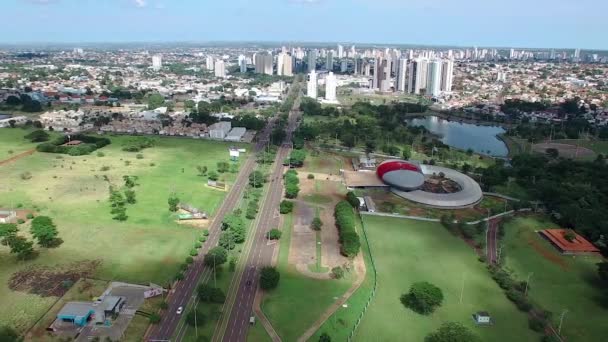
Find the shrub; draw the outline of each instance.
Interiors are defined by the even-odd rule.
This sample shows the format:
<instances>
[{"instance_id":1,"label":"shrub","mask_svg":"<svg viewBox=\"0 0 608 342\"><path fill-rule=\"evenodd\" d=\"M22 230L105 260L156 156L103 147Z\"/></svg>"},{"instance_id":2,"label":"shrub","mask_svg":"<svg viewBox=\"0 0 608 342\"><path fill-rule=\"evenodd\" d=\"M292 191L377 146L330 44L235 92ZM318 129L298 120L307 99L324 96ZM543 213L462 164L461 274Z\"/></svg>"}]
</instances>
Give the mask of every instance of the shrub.
<instances>
[{"instance_id":1,"label":"shrub","mask_svg":"<svg viewBox=\"0 0 608 342\"><path fill-rule=\"evenodd\" d=\"M22 224L26 222L22 219L18 219L17 222L18 224Z\"/></svg>"},{"instance_id":2,"label":"shrub","mask_svg":"<svg viewBox=\"0 0 608 342\"><path fill-rule=\"evenodd\" d=\"M267 238L271 240L278 240L281 238L282 234L282 232L276 228L271 230L267 233Z\"/></svg>"},{"instance_id":3,"label":"shrub","mask_svg":"<svg viewBox=\"0 0 608 342\"><path fill-rule=\"evenodd\" d=\"M178 281L183 280L184 278L183 272L182 274L181 272L179 273L175 276L175 280Z\"/></svg>"},{"instance_id":4,"label":"shrub","mask_svg":"<svg viewBox=\"0 0 608 342\"><path fill-rule=\"evenodd\" d=\"M202 243L206 242L207 238L206 236L202 236L198 238L198 241Z\"/></svg>"},{"instance_id":5,"label":"shrub","mask_svg":"<svg viewBox=\"0 0 608 342\"><path fill-rule=\"evenodd\" d=\"M358 198L354 192L351 191L347 193L346 198L346 199L350 205L354 208L359 208L360 204L360 202Z\"/></svg>"},{"instance_id":6,"label":"shrub","mask_svg":"<svg viewBox=\"0 0 608 342\"><path fill-rule=\"evenodd\" d=\"M197 249L202 247L202 246L201 242L195 242L194 247L195 248Z\"/></svg>"},{"instance_id":7,"label":"shrub","mask_svg":"<svg viewBox=\"0 0 608 342\"><path fill-rule=\"evenodd\" d=\"M193 257L189 256L187 257L186 258L186 263L188 264L192 264L194 260Z\"/></svg>"},{"instance_id":8,"label":"shrub","mask_svg":"<svg viewBox=\"0 0 608 342\"><path fill-rule=\"evenodd\" d=\"M335 279L339 279L343 278L344 274L344 269L341 267L338 266L331 269L332 275Z\"/></svg>"},{"instance_id":9,"label":"shrub","mask_svg":"<svg viewBox=\"0 0 608 342\"><path fill-rule=\"evenodd\" d=\"M190 255L193 256L197 256L198 254L198 250L196 249L191 249L190 251Z\"/></svg>"},{"instance_id":10,"label":"shrub","mask_svg":"<svg viewBox=\"0 0 608 342\"><path fill-rule=\"evenodd\" d=\"M543 332L545 329L546 325L546 321L540 318L535 317L531 316L528 320L528 324L530 329L537 332Z\"/></svg>"},{"instance_id":11,"label":"shrub","mask_svg":"<svg viewBox=\"0 0 608 342\"><path fill-rule=\"evenodd\" d=\"M140 159L138 160L144 159L144 158L143 154L137 154L136 157L136 159Z\"/></svg>"},{"instance_id":12,"label":"shrub","mask_svg":"<svg viewBox=\"0 0 608 342\"><path fill-rule=\"evenodd\" d=\"M27 219L33 219L34 217L35 216L31 213L28 213L26 216Z\"/></svg>"},{"instance_id":13,"label":"shrub","mask_svg":"<svg viewBox=\"0 0 608 342\"><path fill-rule=\"evenodd\" d=\"M165 301L163 301L159 304L159 308L165 310L169 308L169 304Z\"/></svg>"},{"instance_id":14,"label":"shrub","mask_svg":"<svg viewBox=\"0 0 608 342\"><path fill-rule=\"evenodd\" d=\"M210 233L208 229L205 229L203 232L203 236L209 236Z\"/></svg>"},{"instance_id":15,"label":"shrub","mask_svg":"<svg viewBox=\"0 0 608 342\"><path fill-rule=\"evenodd\" d=\"M97 157L103 157L106 155L102 152L101 151L97 152Z\"/></svg>"},{"instance_id":16,"label":"shrub","mask_svg":"<svg viewBox=\"0 0 608 342\"><path fill-rule=\"evenodd\" d=\"M110 167L108 166L102 166L100 169L100 171L105 172L105 171L109 171L110 169Z\"/></svg>"},{"instance_id":17,"label":"shrub","mask_svg":"<svg viewBox=\"0 0 608 342\"><path fill-rule=\"evenodd\" d=\"M312 174L308 174L307 178L310 180L314 179L316 177Z\"/></svg>"},{"instance_id":18,"label":"shrub","mask_svg":"<svg viewBox=\"0 0 608 342\"><path fill-rule=\"evenodd\" d=\"M155 313L151 313L149 316L149 320L151 324L158 324L161 320L161 318L159 314Z\"/></svg>"},{"instance_id":19,"label":"shrub","mask_svg":"<svg viewBox=\"0 0 608 342\"><path fill-rule=\"evenodd\" d=\"M335 219L339 234L339 240L341 244L341 253L345 256L352 258L358 254L360 247L360 240L355 228L355 217L352 206L346 201L341 201L336 206L334 212Z\"/></svg>"},{"instance_id":20,"label":"shrub","mask_svg":"<svg viewBox=\"0 0 608 342\"><path fill-rule=\"evenodd\" d=\"M320 231L323 225L323 223L319 217L314 217L311 223L311 228L316 231Z\"/></svg>"},{"instance_id":21,"label":"shrub","mask_svg":"<svg viewBox=\"0 0 608 342\"><path fill-rule=\"evenodd\" d=\"M20 174L20 178L23 180L28 180L32 178L32 174L28 171L27 171L25 172L24 172Z\"/></svg>"},{"instance_id":22,"label":"shrub","mask_svg":"<svg viewBox=\"0 0 608 342\"><path fill-rule=\"evenodd\" d=\"M283 200L280 204L280 213L283 214L287 214L292 212L294 207L294 202L286 200Z\"/></svg>"}]
</instances>

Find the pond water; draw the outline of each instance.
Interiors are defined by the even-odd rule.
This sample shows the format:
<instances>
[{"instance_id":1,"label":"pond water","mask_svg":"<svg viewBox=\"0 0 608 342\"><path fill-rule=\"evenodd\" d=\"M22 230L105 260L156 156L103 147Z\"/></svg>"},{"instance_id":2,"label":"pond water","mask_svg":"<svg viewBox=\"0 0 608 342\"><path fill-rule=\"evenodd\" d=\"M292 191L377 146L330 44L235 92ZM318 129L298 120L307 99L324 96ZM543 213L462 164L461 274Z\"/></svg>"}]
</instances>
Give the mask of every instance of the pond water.
<instances>
[{"instance_id":1,"label":"pond water","mask_svg":"<svg viewBox=\"0 0 608 342\"><path fill-rule=\"evenodd\" d=\"M12 117L12 115L0 113L0 120L7 119L11 117Z\"/></svg>"},{"instance_id":2,"label":"pond water","mask_svg":"<svg viewBox=\"0 0 608 342\"><path fill-rule=\"evenodd\" d=\"M506 157L508 154L508 149L505 143L496 136L506 131L500 126L485 126L446 120L436 116L425 116L427 117L415 118L407 120L409 125L419 126L423 126L433 133L441 136L441 141L450 146L464 150L471 149L477 153L500 157Z\"/></svg>"}]
</instances>

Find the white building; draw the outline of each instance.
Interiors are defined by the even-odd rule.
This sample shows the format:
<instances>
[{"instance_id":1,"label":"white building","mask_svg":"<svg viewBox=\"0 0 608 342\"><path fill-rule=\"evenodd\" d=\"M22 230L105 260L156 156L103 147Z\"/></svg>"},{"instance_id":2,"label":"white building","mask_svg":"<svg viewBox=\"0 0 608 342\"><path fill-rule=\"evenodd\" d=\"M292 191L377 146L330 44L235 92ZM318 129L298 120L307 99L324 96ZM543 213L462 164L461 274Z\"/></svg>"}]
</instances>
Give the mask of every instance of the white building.
<instances>
[{"instance_id":1,"label":"white building","mask_svg":"<svg viewBox=\"0 0 608 342\"><path fill-rule=\"evenodd\" d=\"M334 72L329 72L329 73L326 78L325 83L325 100L334 102L337 101L336 92L337 85L337 81L336 76L332 73Z\"/></svg>"},{"instance_id":2,"label":"white building","mask_svg":"<svg viewBox=\"0 0 608 342\"><path fill-rule=\"evenodd\" d=\"M162 67L162 56L160 55L154 55L152 58L152 66L154 70L159 71Z\"/></svg>"},{"instance_id":3,"label":"white building","mask_svg":"<svg viewBox=\"0 0 608 342\"><path fill-rule=\"evenodd\" d=\"M225 121L221 121L219 122L214 124L209 127L209 134L211 139L224 139L228 134L231 130L231 122Z\"/></svg>"},{"instance_id":4,"label":"white building","mask_svg":"<svg viewBox=\"0 0 608 342\"><path fill-rule=\"evenodd\" d=\"M277 57L277 75L282 76L280 75L287 76L293 76L292 67L293 64L291 55L290 55L286 53L280 53Z\"/></svg>"},{"instance_id":5,"label":"white building","mask_svg":"<svg viewBox=\"0 0 608 342\"><path fill-rule=\"evenodd\" d=\"M215 63L214 71L215 73L215 77L220 78L224 78L226 77L225 64L223 60L219 60L219 58Z\"/></svg>"},{"instance_id":6,"label":"white building","mask_svg":"<svg viewBox=\"0 0 608 342\"><path fill-rule=\"evenodd\" d=\"M214 60L213 56L207 56L206 59L206 66L207 70L214 70Z\"/></svg>"},{"instance_id":7,"label":"white building","mask_svg":"<svg viewBox=\"0 0 608 342\"><path fill-rule=\"evenodd\" d=\"M427 79L426 94L435 97L440 95L441 93L442 68L442 64L441 60L432 60L428 65L428 72Z\"/></svg>"},{"instance_id":8,"label":"white building","mask_svg":"<svg viewBox=\"0 0 608 342\"><path fill-rule=\"evenodd\" d=\"M241 141L246 132L246 128L242 127L235 127L230 130L230 132L225 136L224 140L228 141L237 142Z\"/></svg>"},{"instance_id":9,"label":"white building","mask_svg":"<svg viewBox=\"0 0 608 342\"><path fill-rule=\"evenodd\" d=\"M243 73L247 72L247 60L245 56L243 55L239 55L238 59L238 63L240 70L241 73Z\"/></svg>"},{"instance_id":10,"label":"white building","mask_svg":"<svg viewBox=\"0 0 608 342\"><path fill-rule=\"evenodd\" d=\"M317 75L315 70L313 69L309 74L307 86L307 96L311 98L316 99L317 97Z\"/></svg>"},{"instance_id":11,"label":"white building","mask_svg":"<svg viewBox=\"0 0 608 342\"><path fill-rule=\"evenodd\" d=\"M409 65L408 86L408 92L415 94L420 94L422 89L426 89L427 79L427 69L428 61L425 59L416 59L411 61Z\"/></svg>"},{"instance_id":12,"label":"white building","mask_svg":"<svg viewBox=\"0 0 608 342\"><path fill-rule=\"evenodd\" d=\"M255 73L265 74L272 75L273 73L273 58L271 54L267 52L263 52L255 55L254 60L255 69Z\"/></svg>"},{"instance_id":13,"label":"white building","mask_svg":"<svg viewBox=\"0 0 608 342\"><path fill-rule=\"evenodd\" d=\"M342 45L338 45L337 48L337 57L339 58L343 58L344 56L344 49Z\"/></svg>"},{"instance_id":14,"label":"white building","mask_svg":"<svg viewBox=\"0 0 608 342\"><path fill-rule=\"evenodd\" d=\"M402 59L399 59L397 64L396 85L396 91L403 92L407 91L407 66L408 60L404 58L400 58Z\"/></svg>"},{"instance_id":15,"label":"white building","mask_svg":"<svg viewBox=\"0 0 608 342\"><path fill-rule=\"evenodd\" d=\"M452 59L448 59L443 61L442 65L441 86L441 91L446 92L451 92L452 90L453 79L454 67L454 62Z\"/></svg>"}]
</instances>

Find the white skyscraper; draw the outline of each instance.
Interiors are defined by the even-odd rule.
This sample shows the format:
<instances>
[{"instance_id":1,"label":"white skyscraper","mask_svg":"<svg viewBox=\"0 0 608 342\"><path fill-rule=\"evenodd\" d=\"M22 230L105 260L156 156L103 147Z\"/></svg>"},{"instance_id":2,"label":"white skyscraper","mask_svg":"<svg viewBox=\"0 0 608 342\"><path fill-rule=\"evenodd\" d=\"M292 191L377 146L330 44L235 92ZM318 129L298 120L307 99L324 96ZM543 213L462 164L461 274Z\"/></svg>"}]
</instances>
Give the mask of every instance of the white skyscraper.
<instances>
[{"instance_id":1,"label":"white skyscraper","mask_svg":"<svg viewBox=\"0 0 608 342\"><path fill-rule=\"evenodd\" d=\"M287 76L291 76L293 75L292 70L292 65L293 63L291 55L290 55L286 53L280 53L277 57L277 75L282 76L280 75Z\"/></svg>"},{"instance_id":2,"label":"white skyscraper","mask_svg":"<svg viewBox=\"0 0 608 342\"><path fill-rule=\"evenodd\" d=\"M441 91L446 92L451 92L452 90L453 77L454 67L454 61L451 59L447 59L442 62L441 85Z\"/></svg>"},{"instance_id":3,"label":"white skyscraper","mask_svg":"<svg viewBox=\"0 0 608 342\"><path fill-rule=\"evenodd\" d=\"M427 80L426 82L427 74L427 60L423 59L416 59L410 62L408 70L408 93L420 94L421 90L426 88Z\"/></svg>"},{"instance_id":4,"label":"white skyscraper","mask_svg":"<svg viewBox=\"0 0 608 342\"><path fill-rule=\"evenodd\" d=\"M373 85L375 89L377 89L382 92L386 92L390 89L391 69L391 60L386 58L375 58L374 80Z\"/></svg>"},{"instance_id":5,"label":"white skyscraper","mask_svg":"<svg viewBox=\"0 0 608 342\"><path fill-rule=\"evenodd\" d=\"M318 50L315 49L308 51L308 70L309 72L315 70L316 70L317 51Z\"/></svg>"},{"instance_id":6,"label":"white skyscraper","mask_svg":"<svg viewBox=\"0 0 608 342\"><path fill-rule=\"evenodd\" d=\"M329 73L326 78L325 89L325 100L330 101L336 101L337 99L336 95L337 81L336 76L332 73L334 72L329 72Z\"/></svg>"},{"instance_id":7,"label":"white skyscraper","mask_svg":"<svg viewBox=\"0 0 608 342\"><path fill-rule=\"evenodd\" d=\"M273 74L273 60L272 55L267 52L262 52L264 53L259 53L255 55L255 62L254 60L255 68L255 72L257 73L261 73L271 75Z\"/></svg>"},{"instance_id":8,"label":"white skyscraper","mask_svg":"<svg viewBox=\"0 0 608 342\"><path fill-rule=\"evenodd\" d=\"M238 63L240 70L241 73L245 73L247 70L247 60L245 56L243 55L239 55L238 59Z\"/></svg>"},{"instance_id":9,"label":"white skyscraper","mask_svg":"<svg viewBox=\"0 0 608 342\"><path fill-rule=\"evenodd\" d=\"M326 70L330 71L333 70L333 50L331 50L327 52L326 61L326 65L325 63L326 69Z\"/></svg>"},{"instance_id":10,"label":"white skyscraper","mask_svg":"<svg viewBox=\"0 0 608 342\"><path fill-rule=\"evenodd\" d=\"M206 66L207 70L214 70L214 60L213 56L207 56L206 59Z\"/></svg>"},{"instance_id":11,"label":"white skyscraper","mask_svg":"<svg viewBox=\"0 0 608 342\"><path fill-rule=\"evenodd\" d=\"M317 75L315 70L313 70L309 73L308 77L307 90L307 96L312 98L315 99L317 98Z\"/></svg>"},{"instance_id":12,"label":"white skyscraper","mask_svg":"<svg viewBox=\"0 0 608 342\"><path fill-rule=\"evenodd\" d=\"M282 76L283 74L284 53L282 52L277 55L277 73L275 73L279 76Z\"/></svg>"},{"instance_id":13,"label":"white skyscraper","mask_svg":"<svg viewBox=\"0 0 608 342\"><path fill-rule=\"evenodd\" d=\"M160 55L154 55L152 58L152 66L154 70L159 71L162 67L162 56Z\"/></svg>"},{"instance_id":14,"label":"white skyscraper","mask_svg":"<svg viewBox=\"0 0 608 342\"><path fill-rule=\"evenodd\" d=\"M407 88L407 77L406 79L407 74L408 60L404 58L400 58L402 59L399 59L397 64L396 85L396 90L400 92L405 92Z\"/></svg>"},{"instance_id":15,"label":"white skyscraper","mask_svg":"<svg viewBox=\"0 0 608 342\"><path fill-rule=\"evenodd\" d=\"M337 50L337 57L339 58L343 58L344 56L344 49L342 45L338 45L337 48L338 52Z\"/></svg>"},{"instance_id":16,"label":"white skyscraper","mask_svg":"<svg viewBox=\"0 0 608 342\"><path fill-rule=\"evenodd\" d=\"M224 78L226 77L225 64L223 60L219 59L216 61L215 62L214 69L215 77L220 78Z\"/></svg>"},{"instance_id":17,"label":"white skyscraper","mask_svg":"<svg viewBox=\"0 0 608 342\"><path fill-rule=\"evenodd\" d=\"M441 74L442 66L442 62L439 60L432 60L428 65L428 72L427 81L426 94L432 96L439 96L441 92L441 86L442 72Z\"/></svg>"}]
</instances>

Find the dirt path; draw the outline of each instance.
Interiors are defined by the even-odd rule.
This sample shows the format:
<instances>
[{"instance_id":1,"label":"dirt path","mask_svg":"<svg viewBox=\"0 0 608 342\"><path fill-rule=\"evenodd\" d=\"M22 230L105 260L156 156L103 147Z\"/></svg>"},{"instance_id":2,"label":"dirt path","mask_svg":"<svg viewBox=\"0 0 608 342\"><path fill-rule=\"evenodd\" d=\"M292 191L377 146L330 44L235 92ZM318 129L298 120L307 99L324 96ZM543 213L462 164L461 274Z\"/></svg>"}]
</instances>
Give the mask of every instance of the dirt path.
<instances>
[{"instance_id":1,"label":"dirt path","mask_svg":"<svg viewBox=\"0 0 608 342\"><path fill-rule=\"evenodd\" d=\"M489 225L486 237L486 246L487 246L486 250L487 256L486 254L487 262L492 265L497 263L497 232L499 228L498 221L499 220L493 219L488 222Z\"/></svg>"},{"instance_id":2,"label":"dirt path","mask_svg":"<svg viewBox=\"0 0 608 342\"><path fill-rule=\"evenodd\" d=\"M32 149L27 151L16 155L8 159L0 161L0 166L2 166L10 163L27 156L31 155L37 151L34 149Z\"/></svg>"},{"instance_id":3,"label":"dirt path","mask_svg":"<svg viewBox=\"0 0 608 342\"><path fill-rule=\"evenodd\" d=\"M364 280L366 275L366 268L362 253L361 251L354 260L354 264L357 277L351 287L335 302L330 306L312 326L305 331L303 335L298 338L298 342L305 342L313 336L316 332L360 287Z\"/></svg>"}]
</instances>

